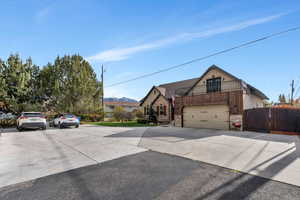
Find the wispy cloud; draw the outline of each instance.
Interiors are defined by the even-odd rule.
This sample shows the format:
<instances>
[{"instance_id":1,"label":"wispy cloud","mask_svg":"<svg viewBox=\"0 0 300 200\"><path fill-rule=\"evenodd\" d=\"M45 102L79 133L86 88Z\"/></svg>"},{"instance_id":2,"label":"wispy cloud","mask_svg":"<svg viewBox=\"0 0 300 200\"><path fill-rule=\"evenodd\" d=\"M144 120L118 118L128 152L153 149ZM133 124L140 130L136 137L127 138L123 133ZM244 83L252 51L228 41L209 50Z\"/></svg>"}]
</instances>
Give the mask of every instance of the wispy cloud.
<instances>
[{"instance_id":1,"label":"wispy cloud","mask_svg":"<svg viewBox=\"0 0 300 200\"><path fill-rule=\"evenodd\" d=\"M48 17L51 11L51 6L49 6L44 8L43 8L38 11L35 16L35 19L37 23L40 23L44 21L46 17L47 18Z\"/></svg>"},{"instance_id":2,"label":"wispy cloud","mask_svg":"<svg viewBox=\"0 0 300 200\"><path fill-rule=\"evenodd\" d=\"M95 55L90 56L85 59L92 61L102 61L100 62L118 61L127 59L131 56L140 52L159 48L167 46L178 42L187 41L195 39L209 37L224 33L226 33L241 30L252 26L261 24L269 22L279 18L286 14L282 14L273 15L261 18L257 18L241 22L231 25L215 28L199 32L188 33L184 33L160 40L158 40L151 42L135 46L124 48L120 48L107 50L100 52Z\"/></svg>"}]
</instances>

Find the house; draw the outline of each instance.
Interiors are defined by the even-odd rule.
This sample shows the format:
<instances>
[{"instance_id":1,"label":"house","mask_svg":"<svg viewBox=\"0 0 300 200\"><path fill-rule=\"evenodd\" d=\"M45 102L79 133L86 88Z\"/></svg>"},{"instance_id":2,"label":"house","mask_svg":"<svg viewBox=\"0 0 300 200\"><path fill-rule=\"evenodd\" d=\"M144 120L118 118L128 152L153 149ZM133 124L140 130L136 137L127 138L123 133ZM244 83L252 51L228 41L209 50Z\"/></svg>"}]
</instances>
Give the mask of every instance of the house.
<instances>
[{"instance_id":1,"label":"house","mask_svg":"<svg viewBox=\"0 0 300 200\"><path fill-rule=\"evenodd\" d=\"M230 129L242 126L243 116L243 110L248 109L262 107L264 106L264 100L269 98L259 90L240 79L218 67L214 65L207 69L203 75L186 91L178 95L175 99L174 115L175 121L175 126L184 127L201 128L224 129Z\"/></svg>"},{"instance_id":2,"label":"house","mask_svg":"<svg viewBox=\"0 0 300 200\"><path fill-rule=\"evenodd\" d=\"M105 117L108 118L112 118L113 116L113 112L116 106L117 107L121 107L127 112L132 112L139 109L139 103L137 102L125 102L109 101L104 101L104 107Z\"/></svg>"},{"instance_id":3,"label":"house","mask_svg":"<svg viewBox=\"0 0 300 200\"><path fill-rule=\"evenodd\" d=\"M176 94L177 93L183 93L185 92L195 84L198 79L199 78L195 78L193 79L192 79L181 81L164 84L157 86L153 86L149 91L145 97L140 101L140 105L143 110L144 114L144 115L148 120L152 114L159 122L164 123L168 123L174 120L174 102Z\"/></svg>"}]
</instances>

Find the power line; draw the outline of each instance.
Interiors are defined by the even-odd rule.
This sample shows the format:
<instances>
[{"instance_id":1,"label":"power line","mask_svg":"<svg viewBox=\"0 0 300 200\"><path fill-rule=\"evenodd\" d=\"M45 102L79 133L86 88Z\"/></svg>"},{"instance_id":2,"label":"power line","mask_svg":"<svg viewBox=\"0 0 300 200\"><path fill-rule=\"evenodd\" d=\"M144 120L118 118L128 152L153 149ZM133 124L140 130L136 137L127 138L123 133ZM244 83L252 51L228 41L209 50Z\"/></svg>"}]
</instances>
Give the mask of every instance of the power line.
<instances>
[{"instance_id":1,"label":"power line","mask_svg":"<svg viewBox=\"0 0 300 200\"><path fill-rule=\"evenodd\" d=\"M273 37L284 34L290 32L295 31L300 29L300 26L296 26L298 27L291 28L283 31L278 32L262 37L258 39L243 43L239 45L223 50L210 54L209 55L194 59L180 64L176 65L163 69L150 73L135 77L135 78L129 79L122 81L112 84L105 87L111 87L133 81L151 76L161 73L190 64L196 62L206 59L211 57L229 52L243 47L248 46L255 43L272 38Z\"/></svg>"}]
</instances>

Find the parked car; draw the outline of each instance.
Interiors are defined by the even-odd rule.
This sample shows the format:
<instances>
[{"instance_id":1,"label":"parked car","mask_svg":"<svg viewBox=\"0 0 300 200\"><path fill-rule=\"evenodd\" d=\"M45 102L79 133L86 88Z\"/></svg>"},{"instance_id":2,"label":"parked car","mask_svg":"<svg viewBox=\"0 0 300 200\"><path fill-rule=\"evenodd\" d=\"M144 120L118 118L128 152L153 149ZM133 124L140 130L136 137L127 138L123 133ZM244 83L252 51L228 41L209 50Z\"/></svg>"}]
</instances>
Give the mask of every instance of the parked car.
<instances>
[{"instance_id":1,"label":"parked car","mask_svg":"<svg viewBox=\"0 0 300 200\"><path fill-rule=\"evenodd\" d=\"M52 121L51 120L49 125L55 127L63 128L65 127L76 126L74 127L78 128L80 123L78 118L75 115L71 114L58 114L60 115L56 115L54 119Z\"/></svg>"},{"instance_id":2,"label":"parked car","mask_svg":"<svg viewBox=\"0 0 300 200\"><path fill-rule=\"evenodd\" d=\"M39 129L46 130L46 119L44 115L42 113L38 112L22 112L20 116L17 120L17 128L20 132L21 131L24 129Z\"/></svg>"},{"instance_id":3,"label":"parked car","mask_svg":"<svg viewBox=\"0 0 300 200\"><path fill-rule=\"evenodd\" d=\"M0 111L0 119L3 119L5 114L4 112Z\"/></svg>"}]
</instances>

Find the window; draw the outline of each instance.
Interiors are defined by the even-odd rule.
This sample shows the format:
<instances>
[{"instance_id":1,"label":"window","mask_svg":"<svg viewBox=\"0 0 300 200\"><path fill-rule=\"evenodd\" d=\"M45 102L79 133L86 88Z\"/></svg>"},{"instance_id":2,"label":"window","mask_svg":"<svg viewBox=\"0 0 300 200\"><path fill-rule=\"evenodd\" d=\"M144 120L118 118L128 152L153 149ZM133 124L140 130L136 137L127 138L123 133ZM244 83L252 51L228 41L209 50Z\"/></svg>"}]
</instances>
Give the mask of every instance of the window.
<instances>
[{"instance_id":1,"label":"window","mask_svg":"<svg viewBox=\"0 0 300 200\"><path fill-rule=\"evenodd\" d=\"M159 107L158 105L156 109L157 115L159 115Z\"/></svg>"},{"instance_id":2,"label":"window","mask_svg":"<svg viewBox=\"0 0 300 200\"><path fill-rule=\"evenodd\" d=\"M213 92L217 92L221 91L221 78L220 77L216 78L208 79L206 82L207 93Z\"/></svg>"},{"instance_id":3,"label":"window","mask_svg":"<svg viewBox=\"0 0 300 200\"><path fill-rule=\"evenodd\" d=\"M163 107L164 116L165 115L167 115L166 109L167 111L166 107L167 108L165 104Z\"/></svg>"},{"instance_id":4,"label":"window","mask_svg":"<svg viewBox=\"0 0 300 200\"><path fill-rule=\"evenodd\" d=\"M150 112L149 105L147 105L147 109L146 113L148 116Z\"/></svg>"},{"instance_id":5,"label":"window","mask_svg":"<svg viewBox=\"0 0 300 200\"><path fill-rule=\"evenodd\" d=\"M161 105L160 103L160 110L159 114L162 115L164 114L163 107L162 103Z\"/></svg>"},{"instance_id":6,"label":"window","mask_svg":"<svg viewBox=\"0 0 300 200\"><path fill-rule=\"evenodd\" d=\"M114 105L110 105L108 106L110 109L114 109Z\"/></svg>"}]
</instances>

